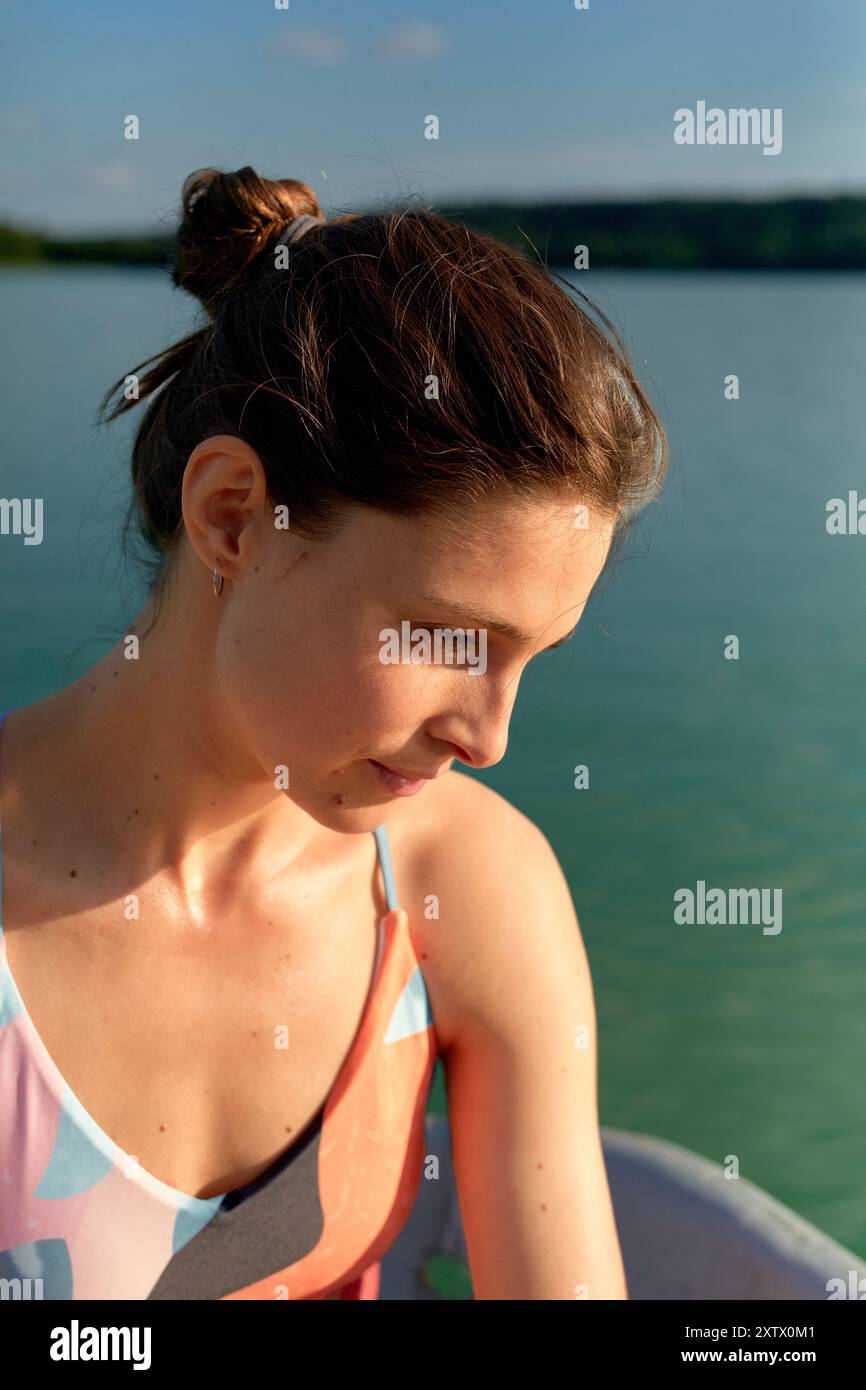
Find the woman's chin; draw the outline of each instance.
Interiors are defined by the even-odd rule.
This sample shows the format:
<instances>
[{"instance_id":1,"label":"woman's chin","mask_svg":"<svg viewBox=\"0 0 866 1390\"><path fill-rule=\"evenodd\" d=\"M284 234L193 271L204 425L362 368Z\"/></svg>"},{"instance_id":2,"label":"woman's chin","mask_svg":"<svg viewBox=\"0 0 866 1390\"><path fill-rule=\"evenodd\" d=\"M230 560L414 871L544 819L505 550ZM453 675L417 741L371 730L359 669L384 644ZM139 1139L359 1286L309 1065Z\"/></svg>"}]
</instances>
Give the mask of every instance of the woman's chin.
<instances>
[{"instance_id":1,"label":"woman's chin","mask_svg":"<svg viewBox=\"0 0 866 1390\"><path fill-rule=\"evenodd\" d=\"M369 799L369 793L365 793L363 801L355 799L349 792L329 790L302 800L295 797L290 798L322 827L337 833L358 833L371 832L381 824L388 797L379 802Z\"/></svg>"}]
</instances>

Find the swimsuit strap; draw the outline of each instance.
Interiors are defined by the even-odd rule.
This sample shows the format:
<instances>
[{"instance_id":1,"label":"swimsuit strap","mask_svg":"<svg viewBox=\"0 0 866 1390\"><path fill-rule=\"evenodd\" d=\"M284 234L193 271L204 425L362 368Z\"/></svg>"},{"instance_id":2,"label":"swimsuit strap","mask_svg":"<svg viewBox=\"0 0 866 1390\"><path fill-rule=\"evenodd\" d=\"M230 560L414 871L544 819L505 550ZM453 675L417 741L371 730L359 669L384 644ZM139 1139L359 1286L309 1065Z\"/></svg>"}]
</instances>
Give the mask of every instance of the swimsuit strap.
<instances>
[{"instance_id":1,"label":"swimsuit strap","mask_svg":"<svg viewBox=\"0 0 866 1390\"><path fill-rule=\"evenodd\" d=\"M378 857L385 884L386 898L389 911L399 908L386 825L382 823L373 832L376 839Z\"/></svg>"}]
</instances>

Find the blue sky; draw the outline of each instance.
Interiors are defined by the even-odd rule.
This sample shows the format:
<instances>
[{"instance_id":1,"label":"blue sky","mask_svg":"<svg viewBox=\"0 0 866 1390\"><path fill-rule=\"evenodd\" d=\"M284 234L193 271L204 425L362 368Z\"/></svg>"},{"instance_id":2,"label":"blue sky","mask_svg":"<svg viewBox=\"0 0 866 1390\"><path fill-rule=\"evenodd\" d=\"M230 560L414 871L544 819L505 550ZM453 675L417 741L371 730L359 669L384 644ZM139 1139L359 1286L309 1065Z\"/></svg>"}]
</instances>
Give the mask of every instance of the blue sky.
<instances>
[{"instance_id":1,"label":"blue sky","mask_svg":"<svg viewBox=\"0 0 866 1390\"><path fill-rule=\"evenodd\" d=\"M583 12L570 0L442 0L427 6L383 0L290 0L288 9L276 9L273 0L76 1L54 5L0 0L3 57L0 61L0 219L60 232L143 230L172 222L184 175L203 164L231 170L250 163L267 177L298 177L314 187L327 214L374 205L409 192L439 205L490 197L549 199L613 196L816 193L866 190L866 0L592 0ZM675 108L709 106L783 109L783 149L770 158L757 146L677 146L672 138ZM133 112L140 120L140 140L123 139L123 119ZM439 118L439 141L424 139L424 117Z\"/></svg>"}]
</instances>

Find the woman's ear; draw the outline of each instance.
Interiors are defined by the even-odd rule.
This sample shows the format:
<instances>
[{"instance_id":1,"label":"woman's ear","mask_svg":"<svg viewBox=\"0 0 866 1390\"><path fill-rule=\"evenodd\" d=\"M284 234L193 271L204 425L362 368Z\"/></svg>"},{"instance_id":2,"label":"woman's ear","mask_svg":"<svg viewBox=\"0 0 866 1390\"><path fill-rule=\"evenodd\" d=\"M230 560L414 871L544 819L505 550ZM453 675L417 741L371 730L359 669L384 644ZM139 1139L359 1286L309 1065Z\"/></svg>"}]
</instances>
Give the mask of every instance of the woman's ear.
<instances>
[{"instance_id":1,"label":"woman's ear","mask_svg":"<svg viewBox=\"0 0 866 1390\"><path fill-rule=\"evenodd\" d=\"M190 454L182 481L181 506L186 532L193 549L209 570L213 569L213 556L221 556L221 573L230 581L237 577L235 565L240 555L244 534L250 525L263 510L266 493L266 479L259 456L245 441L231 435L216 435L200 442Z\"/></svg>"}]
</instances>

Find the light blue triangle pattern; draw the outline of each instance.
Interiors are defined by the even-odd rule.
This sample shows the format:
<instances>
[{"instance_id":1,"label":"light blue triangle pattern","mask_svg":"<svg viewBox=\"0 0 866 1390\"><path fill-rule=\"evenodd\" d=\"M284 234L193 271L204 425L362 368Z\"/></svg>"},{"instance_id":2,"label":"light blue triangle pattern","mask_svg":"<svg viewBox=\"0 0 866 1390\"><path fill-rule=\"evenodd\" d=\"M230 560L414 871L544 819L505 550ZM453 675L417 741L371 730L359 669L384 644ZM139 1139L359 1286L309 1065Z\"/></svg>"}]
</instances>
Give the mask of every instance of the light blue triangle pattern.
<instances>
[{"instance_id":1,"label":"light blue triangle pattern","mask_svg":"<svg viewBox=\"0 0 866 1390\"><path fill-rule=\"evenodd\" d=\"M47 1199L61 1199L84 1192L94 1186L113 1167L118 1149L114 1154L103 1151L106 1141L101 1132L67 1086L63 1092L57 1134L47 1166L34 1193L36 1197Z\"/></svg>"},{"instance_id":2,"label":"light blue triangle pattern","mask_svg":"<svg viewBox=\"0 0 866 1390\"><path fill-rule=\"evenodd\" d=\"M432 1013L426 987L420 967L416 968L397 1000L383 1041L387 1044L392 1043L421 1032L433 1023Z\"/></svg>"},{"instance_id":3,"label":"light blue triangle pattern","mask_svg":"<svg viewBox=\"0 0 866 1390\"><path fill-rule=\"evenodd\" d=\"M174 1225L172 1247L173 1253L176 1253L204 1228L213 1218L223 1201L224 1193L210 1199L180 1198L179 1207ZM187 1201L195 1205L186 1205Z\"/></svg>"},{"instance_id":4,"label":"light blue triangle pattern","mask_svg":"<svg viewBox=\"0 0 866 1390\"><path fill-rule=\"evenodd\" d=\"M0 1028L12 1021L22 1010L23 1004L13 985L13 981L8 969L5 957L0 965ZM0 877L0 892L2 892L2 877Z\"/></svg>"},{"instance_id":5,"label":"light blue triangle pattern","mask_svg":"<svg viewBox=\"0 0 866 1390\"><path fill-rule=\"evenodd\" d=\"M20 1288L22 1298L60 1300L70 1300L73 1296L73 1285L71 1259L66 1241L60 1238L50 1238L23 1244L0 1252L0 1280L42 1280L41 1286L23 1284Z\"/></svg>"}]
</instances>

